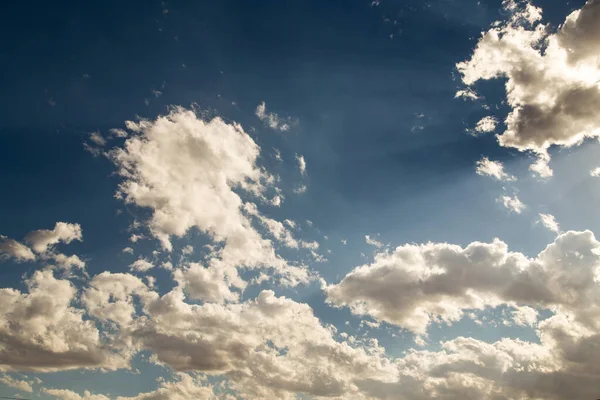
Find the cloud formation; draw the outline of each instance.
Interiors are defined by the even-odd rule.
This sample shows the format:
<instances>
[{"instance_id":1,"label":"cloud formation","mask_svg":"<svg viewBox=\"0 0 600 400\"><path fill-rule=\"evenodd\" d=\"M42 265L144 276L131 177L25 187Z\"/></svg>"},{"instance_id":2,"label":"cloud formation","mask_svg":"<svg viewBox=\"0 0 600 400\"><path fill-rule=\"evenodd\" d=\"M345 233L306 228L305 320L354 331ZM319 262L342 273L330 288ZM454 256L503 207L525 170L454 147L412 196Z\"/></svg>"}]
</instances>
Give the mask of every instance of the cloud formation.
<instances>
[{"instance_id":1,"label":"cloud formation","mask_svg":"<svg viewBox=\"0 0 600 400\"><path fill-rule=\"evenodd\" d=\"M290 124L289 119L285 120L281 118L275 113L271 112L267 112L265 103L263 100L257 107L255 112L256 116L268 126L272 129L282 131L288 131L290 128Z\"/></svg>"},{"instance_id":2,"label":"cloud formation","mask_svg":"<svg viewBox=\"0 0 600 400\"><path fill-rule=\"evenodd\" d=\"M550 25L542 23L542 10L534 6L527 0L506 0L502 3L510 15L507 21L496 24L481 36L473 53L469 59L456 65L463 81L469 87L482 80L506 78L506 100L511 109L505 120L506 130L497 136L499 145L525 151L532 151L547 158L547 149L553 145L569 147L580 143L585 137L598 137L600 133L600 117L594 105L600 103L600 34L598 28L600 4L597 0L588 0L582 9L572 12L558 30L552 32Z\"/></svg>"},{"instance_id":3,"label":"cloud formation","mask_svg":"<svg viewBox=\"0 0 600 400\"><path fill-rule=\"evenodd\" d=\"M510 182L516 180L516 177L510 175L504 171L504 166L502 162L496 161L490 161L488 157L484 157L480 160L476 162L476 173L483 176L489 176L497 180Z\"/></svg>"}]
</instances>

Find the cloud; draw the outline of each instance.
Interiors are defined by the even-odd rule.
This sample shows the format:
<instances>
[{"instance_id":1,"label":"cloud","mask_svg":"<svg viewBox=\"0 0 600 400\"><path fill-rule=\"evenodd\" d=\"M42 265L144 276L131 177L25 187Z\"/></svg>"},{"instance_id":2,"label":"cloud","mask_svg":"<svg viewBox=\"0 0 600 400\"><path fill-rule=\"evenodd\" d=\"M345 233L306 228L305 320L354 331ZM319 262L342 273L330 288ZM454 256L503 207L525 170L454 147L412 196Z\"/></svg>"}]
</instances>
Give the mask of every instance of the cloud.
<instances>
[{"instance_id":1,"label":"cloud","mask_svg":"<svg viewBox=\"0 0 600 400\"><path fill-rule=\"evenodd\" d=\"M600 313L600 301L598 284L600 255L600 245L590 231L578 232L569 231L561 235L533 260L520 253L509 252L506 244L497 239L490 243L473 242L464 248L446 243L434 243L399 246L392 253L384 252L377 254L373 263L358 267L348 274L337 284L328 286L326 290L328 303L339 307L348 306L353 313L360 315L369 315L379 320L398 325L421 335L426 334L428 326L435 320L450 322L461 319L466 309L479 309L505 304L552 307L573 314L575 318L591 325L600 327L600 323L593 321L591 316Z\"/></svg>"},{"instance_id":2,"label":"cloud","mask_svg":"<svg viewBox=\"0 0 600 400\"><path fill-rule=\"evenodd\" d=\"M476 173L483 176L489 176L494 178L500 181L514 181L517 179L513 176L508 174L504 171L504 167L502 163L498 161L490 161L487 157L483 157L481 160L477 161L476 166Z\"/></svg>"},{"instance_id":3,"label":"cloud","mask_svg":"<svg viewBox=\"0 0 600 400\"><path fill-rule=\"evenodd\" d=\"M281 277L281 283L292 285L309 281L309 275L304 267L292 266L275 252L272 241L263 237L253 225L251 217L244 212L244 204L253 204L242 200L240 192L250 198L267 201L264 195L266 188L273 185L275 179L256 163L261 150L237 123L228 124L218 117L207 122L198 118L194 112L181 108L174 108L168 115L159 117L155 120L128 121L126 125L132 133L122 146L112 150L110 156L124 180L121 184L117 195L126 202L151 210L151 216L147 225L152 235L159 240L165 250L172 251L171 236L182 237L192 228L196 228L205 234L216 244L206 263L206 267L219 271L218 276L237 276L234 268L268 269Z\"/></svg>"},{"instance_id":4,"label":"cloud","mask_svg":"<svg viewBox=\"0 0 600 400\"><path fill-rule=\"evenodd\" d=\"M495 117L491 116L487 116L483 118L476 124L475 131L479 133L488 133L493 132L496 128L497 124L497 120Z\"/></svg>"},{"instance_id":5,"label":"cloud","mask_svg":"<svg viewBox=\"0 0 600 400\"><path fill-rule=\"evenodd\" d=\"M14 258L17 262L32 261L36 259L35 255L30 248L23 244L15 240L8 238L5 236L0 235L0 259L10 258Z\"/></svg>"},{"instance_id":6,"label":"cloud","mask_svg":"<svg viewBox=\"0 0 600 400\"><path fill-rule=\"evenodd\" d=\"M255 112L256 116L268 126L272 129L277 130L284 131L288 131L290 128L289 118L286 122L275 113L266 111L266 105L263 100L257 107Z\"/></svg>"},{"instance_id":7,"label":"cloud","mask_svg":"<svg viewBox=\"0 0 600 400\"><path fill-rule=\"evenodd\" d=\"M305 175L306 171L306 160L305 162L304 156L296 154L296 158L300 172L303 175Z\"/></svg>"},{"instance_id":8,"label":"cloud","mask_svg":"<svg viewBox=\"0 0 600 400\"><path fill-rule=\"evenodd\" d=\"M51 270L35 271L31 278L26 281L28 292L24 293L14 289L0 289L0 371L14 370L44 372L81 368L103 368L112 370L126 366L125 358L107 349L94 322L83 319L83 312L71 306L76 297L76 289L69 281L55 279Z\"/></svg>"},{"instance_id":9,"label":"cloud","mask_svg":"<svg viewBox=\"0 0 600 400\"><path fill-rule=\"evenodd\" d=\"M27 246L13 239L0 235L0 259L13 258L18 262L29 261L36 261L53 262L59 267L65 270L76 268L83 270L85 267L85 262L76 255L67 256L54 250L53 245L60 242L69 243L74 240L82 240L82 232L79 224L74 224L58 222L53 230L36 230L26 235L25 240L29 242L35 251L35 253Z\"/></svg>"},{"instance_id":10,"label":"cloud","mask_svg":"<svg viewBox=\"0 0 600 400\"><path fill-rule=\"evenodd\" d=\"M542 23L542 10L534 6L528 1L506 0L504 4L510 16L507 21L496 24L481 36L470 59L457 64L463 82L469 87L481 80L506 78L506 100L511 109L505 120L506 130L497 136L500 146L516 148L521 151L532 151L547 158L547 149L553 145L569 147L580 143L585 137L598 137L600 133L600 115L594 106L600 102L600 36L598 28L599 1L589 0L582 8L571 13L557 30L553 33L550 26Z\"/></svg>"},{"instance_id":11,"label":"cloud","mask_svg":"<svg viewBox=\"0 0 600 400\"><path fill-rule=\"evenodd\" d=\"M102 147L106 145L107 143L106 139L98 132L93 132L92 134L91 132L89 139L96 145Z\"/></svg>"},{"instance_id":12,"label":"cloud","mask_svg":"<svg viewBox=\"0 0 600 400\"><path fill-rule=\"evenodd\" d=\"M365 235L365 240L367 244L374 246L378 248L379 248L383 247L383 243L375 239L370 237L369 235Z\"/></svg>"},{"instance_id":13,"label":"cloud","mask_svg":"<svg viewBox=\"0 0 600 400\"><path fill-rule=\"evenodd\" d=\"M477 100L480 98L475 91L469 88L465 88L467 89L462 89L457 91L455 95L455 98L461 98L464 100Z\"/></svg>"},{"instance_id":14,"label":"cloud","mask_svg":"<svg viewBox=\"0 0 600 400\"><path fill-rule=\"evenodd\" d=\"M38 253L44 253L50 250L52 246L61 242L68 244L69 243L74 240L82 241L82 231L80 225L76 224L61 222L57 222L52 230L43 229L34 231L26 235L25 239L31 246L34 251Z\"/></svg>"},{"instance_id":15,"label":"cloud","mask_svg":"<svg viewBox=\"0 0 600 400\"><path fill-rule=\"evenodd\" d=\"M146 392L130 397L119 396L114 399L118 400L215 400L235 400L235 397L228 395L217 395L214 391L214 387L202 381L187 374L176 374L177 380L173 381L163 381L158 389L150 392ZM58 389L45 389L43 392L64 400L109 400L109 397L102 395L96 395L86 391L82 396L70 390Z\"/></svg>"},{"instance_id":16,"label":"cloud","mask_svg":"<svg viewBox=\"0 0 600 400\"><path fill-rule=\"evenodd\" d=\"M546 228L553 232L558 233L560 232L559 225L554 216L550 214L546 214L540 213L539 215L540 219L539 222Z\"/></svg>"},{"instance_id":17,"label":"cloud","mask_svg":"<svg viewBox=\"0 0 600 400\"><path fill-rule=\"evenodd\" d=\"M130 265L130 270L140 272L144 272L149 270L153 268L155 266L147 260L143 258L139 258Z\"/></svg>"},{"instance_id":18,"label":"cloud","mask_svg":"<svg viewBox=\"0 0 600 400\"><path fill-rule=\"evenodd\" d=\"M520 214L526 207L518 198L515 194L513 197L507 196L503 196L498 199L503 203L504 207L513 212Z\"/></svg>"},{"instance_id":19,"label":"cloud","mask_svg":"<svg viewBox=\"0 0 600 400\"><path fill-rule=\"evenodd\" d=\"M33 389L30 382L24 380L20 380L15 378L8 375L0 375L0 382L1 382L8 386L19 390L25 392L32 393Z\"/></svg>"},{"instance_id":20,"label":"cloud","mask_svg":"<svg viewBox=\"0 0 600 400\"><path fill-rule=\"evenodd\" d=\"M590 176L595 177L600 177L600 167L597 167L590 171Z\"/></svg>"}]
</instances>

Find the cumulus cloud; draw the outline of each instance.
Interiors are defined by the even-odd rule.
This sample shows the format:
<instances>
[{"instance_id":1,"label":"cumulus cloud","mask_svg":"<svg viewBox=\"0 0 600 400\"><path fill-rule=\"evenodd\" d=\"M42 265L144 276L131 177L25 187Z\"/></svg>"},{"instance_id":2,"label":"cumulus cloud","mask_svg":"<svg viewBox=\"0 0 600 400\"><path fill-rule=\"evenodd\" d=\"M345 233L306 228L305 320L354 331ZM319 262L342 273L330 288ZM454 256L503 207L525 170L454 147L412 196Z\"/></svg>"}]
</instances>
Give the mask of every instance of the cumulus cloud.
<instances>
[{"instance_id":1,"label":"cumulus cloud","mask_svg":"<svg viewBox=\"0 0 600 400\"><path fill-rule=\"evenodd\" d=\"M550 214L539 213L539 217L540 217L539 221L544 227L553 232L558 233L560 232L560 230L558 222L556 221L554 216Z\"/></svg>"},{"instance_id":2,"label":"cumulus cloud","mask_svg":"<svg viewBox=\"0 0 600 400\"><path fill-rule=\"evenodd\" d=\"M8 386L19 390L24 392L33 393L33 388L30 382L23 380L17 379L9 375L4 374L0 376L0 382Z\"/></svg>"},{"instance_id":3,"label":"cumulus cloud","mask_svg":"<svg viewBox=\"0 0 600 400\"><path fill-rule=\"evenodd\" d=\"M296 154L296 159L298 163L298 167L302 175L305 175L306 171L306 162L304 158L304 156Z\"/></svg>"},{"instance_id":4,"label":"cumulus cloud","mask_svg":"<svg viewBox=\"0 0 600 400\"><path fill-rule=\"evenodd\" d=\"M585 137L598 137L600 133L600 117L595 106L600 100L600 36L598 28L599 1L589 0L582 8L571 13L554 33L549 25L542 23L542 10L527 1L505 0L504 5L510 15L507 21L496 24L482 35L470 59L457 64L463 82L469 87L481 80L506 78L506 100L511 109L505 120L506 130L497 136L500 145L526 151L532 151L547 158L547 149L553 145L569 147L580 143Z\"/></svg>"},{"instance_id":5,"label":"cumulus cloud","mask_svg":"<svg viewBox=\"0 0 600 400\"><path fill-rule=\"evenodd\" d=\"M600 177L600 167L597 167L590 171L590 176L595 177Z\"/></svg>"},{"instance_id":6,"label":"cumulus cloud","mask_svg":"<svg viewBox=\"0 0 600 400\"><path fill-rule=\"evenodd\" d=\"M0 289L0 371L21 370L43 372L80 368L97 368L114 369L126 366L125 358L107 349L94 323L83 318L83 312L71 306L76 297L76 288L67 280L57 280L50 269L36 272L26 282L28 290L26 294L14 289Z\"/></svg>"},{"instance_id":7,"label":"cumulus cloud","mask_svg":"<svg viewBox=\"0 0 600 400\"><path fill-rule=\"evenodd\" d=\"M51 249L55 245L62 242L67 244L74 240L82 241L82 232L80 224L76 224L61 222L57 222L52 230L43 229L34 231L26 235L25 239L31 246L34 251L38 253L44 253Z\"/></svg>"},{"instance_id":8,"label":"cumulus cloud","mask_svg":"<svg viewBox=\"0 0 600 400\"><path fill-rule=\"evenodd\" d=\"M490 243L473 242L464 248L444 243L431 243L419 245L405 245L398 247L391 253L385 252L377 254L373 263L358 267L347 275L337 284L327 287L328 302L337 306L348 306L352 312L361 315L369 315L379 320L398 325L421 335L426 334L428 326L435 320L450 322L461 319L466 309L477 309L509 303L522 305L552 307L571 313L578 319L595 327L600 325L590 317L600 310L600 301L598 285L600 254L600 244L591 232L569 232L561 235L534 259L530 259L523 254L509 251L506 244L497 239Z\"/></svg>"},{"instance_id":9,"label":"cumulus cloud","mask_svg":"<svg viewBox=\"0 0 600 400\"><path fill-rule=\"evenodd\" d=\"M67 255L54 251L54 245L60 242L69 243L74 240L82 240L82 232L79 224L74 224L58 222L53 230L36 230L26 235L25 240L30 244L34 251L28 246L13 239L0 235L0 259L7 259L11 258L18 262L29 261L37 261L52 262L57 266L65 270L69 270L73 268L84 269L86 263L76 255Z\"/></svg>"},{"instance_id":10,"label":"cumulus cloud","mask_svg":"<svg viewBox=\"0 0 600 400\"><path fill-rule=\"evenodd\" d=\"M495 117L491 116L487 116L478 121L478 122L475 127L475 131L479 133L488 133L493 132L496 128L497 124L497 120Z\"/></svg>"},{"instance_id":11,"label":"cumulus cloud","mask_svg":"<svg viewBox=\"0 0 600 400\"><path fill-rule=\"evenodd\" d=\"M476 162L476 173L483 176L489 176L494 178L500 181L515 181L516 179L514 176L510 175L504 171L504 166L502 162L496 161L490 161L488 157L484 157L480 160Z\"/></svg>"},{"instance_id":12,"label":"cumulus cloud","mask_svg":"<svg viewBox=\"0 0 600 400\"><path fill-rule=\"evenodd\" d=\"M522 203L519 198L515 195L511 197L505 195L498 199L503 203L504 207L513 212L519 214L526 208L525 204Z\"/></svg>"},{"instance_id":13,"label":"cumulus cloud","mask_svg":"<svg viewBox=\"0 0 600 400\"><path fill-rule=\"evenodd\" d=\"M181 373L176 375L177 380L173 381L163 381L158 389L150 392L146 392L130 397L118 396L115 400L189 400L193 399L202 400L235 400L235 397L228 395L219 395L214 392L214 387L188 374ZM80 395L70 390L58 389L45 389L44 392L57 398L65 400L109 400L109 397L99 394L93 394L89 392Z\"/></svg>"},{"instance_id":14,"label":"cumulus cloud","mask_svg":"<svg viewBox=\"0 0 600 400\"><path fill-rule=\"evenodd\" d=\"M253 225L251 217L244 212L245 203L240 196L239 191L263 201L266 188L274 183L274 178L256 164L261 150L239 124L228 124L218 117L208 121L201 120L193 111L175 107L168 115L159 117L155 120L128 121L126 125L132 133L122 146L112 150L110 156L124 180L121 184L117 195L127 202L151 210L148 227L153 236L159 240L165 250L172 250L171 236L182 237L192 228L197 228L211 238L215 244L219 244L211 254L206 266L218 271L219 276L237 276L236 267L269 269L280 276L283 283L293 285L308 281L309 277L306 268L290 265L275 252L272 241L262 236Z\"/></svg>"},{"instance_id":15,"label":"cumulus cloud","mask_svg":"<svg viewBox=\"0 0 600 400\"><path fill-rule=\"evenodd\" d=\"M272 129L277 130L283 131L287 131L290 129L290 125L289 120L285 120L281 118L275 113L266 111L266 105L263 100L257 107L255 112L256 116L268 126Z\"/></svg>"},{"instance_id":16,"label":"cumulus cloud","mask_svg":"<svg viewBox=\"0 0 600 400\"><path fill-rule=\"evenodd\" d=\"M143 258L139 258L130 265L130 269L133 271L142 272L148 271L148 270L153 268L154 266L152 263L147 260Z\"/></svg>"},{"instance_id":17,"label":"cumulus cloud","mask_svg":"<svg viewBox=\"0 0 600 400\"><path fill-rule=\"evenodd\" d=\"M8 238L5 236L0 235L0 260L3 259L14 258L17 262L30 261L35 260L35 255L29 247L13 239Z\"/></svg>"}]
</instances>

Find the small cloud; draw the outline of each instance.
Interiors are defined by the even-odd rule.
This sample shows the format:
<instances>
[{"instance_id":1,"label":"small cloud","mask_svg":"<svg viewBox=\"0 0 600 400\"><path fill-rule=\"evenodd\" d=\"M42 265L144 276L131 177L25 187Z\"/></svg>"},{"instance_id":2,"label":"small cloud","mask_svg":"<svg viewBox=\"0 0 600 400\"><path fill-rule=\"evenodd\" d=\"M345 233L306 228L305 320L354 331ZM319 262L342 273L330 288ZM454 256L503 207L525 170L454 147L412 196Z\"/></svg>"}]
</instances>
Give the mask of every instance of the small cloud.
<instances>
[{"instance_id":1,"label":"small cloud","mask_svg":"<svg viewBox=\"0 0 600 400\"><path fill-rule=\"evenodd\" d=\"M265 102L263 101L256 107L255 115L268 126L272 129L282 131L288 131L290 128L289 118L285 119L280 118L276 113L271 112L267 112Z\"/></svg>"},{"instance_id":2,"label":"small cloud","mask_svg":"<svg viewBox=\"0 0 600 400\"><path fill-rule=\"evenodd\" d=\"M370 237L369 235L365 235L365 240L367 244L374 246L378 248L379 248L383 247L383 243L375 239Z\"/></svg>"},{"instance_id":3,"label":"small cloud","mask_svg":"<svg viewBox=\"0 0 600 400\"><path fill-rule=\"evenodd\" d=\"M508 181L506 182L516 181L516 177L508 174L504 171L504 167L502 163L498 161L492 161L485 157L476 162L476 173L483 176L490 176L500 181Z\"/></svg>"},{"instance_id":4,"label":"small cloud","mask_svg":"<svg viewBox=\"0 0 600 400\"><path fill-rule=\"evenodd\" d=\"M305 175L306 171L306 162L304 158L304 156L296 154L296 159L298 162L299 169L302 175Z\"/></svg>"},{"instance_id":5,"label":"small cloud","mask_svg":"<svg viewBox=\"0 0 600 400\"><path fill-rule=\"evenodd\" d=\"M524 205L516 195L512 197L508 196L502 196L501 198L497 199L502 202L505 208L506 208L511 211L516 213L519 214L526 208L525 203Z\"/></svg>"},{"instance_id":6,"label":"small cloud","mask_svg":"<svg viewBox=\"0 0 600 400\"><path fill-rule=\"evenodd\" d=\"M590 176L595 177L600 177L600 167L597 167L590 171Z\"/></svg>"},{"instance_id":7,"label":"small cloud","mask_svg":"<svg viewBox=\"0 0 600 400\"><path fill-rule=\"evenodd\" d=\"M455 93L455 98L460 98L464 100L476 100L480 99L476 92L469 88L468 88L460 90Z\"/></svg>"},{"instance_id":8,"label":"small cloud","mask_svg":"<svg viewBox=\"0 0 600 400\"><path fill-rule=\"evenodd\" d=\"M539 222L546 228L553 232L558 233L560 232L559 224L558 224L553 215L549 214L539 213L540 220L537 222Z\"/></svg>"},{"instance_id":9,"label":"small cloud","mask_svg":"<svg viewBox=\"0 0 600 400\"><path fill-rule=\"evenodd\" d=\"M307 190L307 186L305 185L301 185L299 186L292 191L297 194L302 194L306 192Z\"/></svg>"},{"instance_id":10,"label":"small cloud","mask_svg":"<svg viewBox=\"0 0 600 400\"><path fill-rule=\"evenodd\" d=\"M122 252L128 254L133 254L134 252L133 248L129 247L127 247L123 249Z\"/></svg>"},{"instance_id":11,"label":"small cloud","mask_svg":"<svg viewBox=\"0 0 600 400\"><path fill-rule=\"evenodd\" d=\"M341 241L342 245L346 245L347 243L347 239L341 239Z\"/></svg>"},{"instance_id":12,"label":"small cloud","mask_svg":"<svg viewBox=\"0 0 600 400\"><path fill-rule=\"evenodd\" d=\"M130 265L130 270L134 271L143 272L148 271L148 270L153 268L155 266L154 265L145 259L141 258L140 258L134 262Z\"/></svg>"},{"instance_id":13,"label":"small cloud","mask_svg":"<svg viewBox=\"0 0 600 400\"><path fill-rule=\"evenodd\" d=\"M498 122L496 118L492 116L487 116L478 121L478 122L475 128L475 131L479 133L488 133L492 132L496 129L497 123Z\"/></svg>"},{"instance_id":14,"label":"small cloud","mask_svg":"<svg viewBox=\"0 0 600 400\"><path fill-rule=\"evenodd\" d=\"M96 145L101 146L105 146L107 143L106 139L98 132L93 132L92 134L91 132L89 139Z\"/></svg>"}]
</instances>

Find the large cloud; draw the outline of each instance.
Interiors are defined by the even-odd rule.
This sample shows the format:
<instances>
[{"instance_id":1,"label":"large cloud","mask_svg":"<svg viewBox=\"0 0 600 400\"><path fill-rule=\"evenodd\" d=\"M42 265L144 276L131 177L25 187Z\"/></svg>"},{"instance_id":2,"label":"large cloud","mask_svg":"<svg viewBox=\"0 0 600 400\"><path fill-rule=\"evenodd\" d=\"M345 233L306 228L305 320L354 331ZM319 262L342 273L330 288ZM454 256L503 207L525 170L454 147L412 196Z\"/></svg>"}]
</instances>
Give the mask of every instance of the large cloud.
<instances>
[{"instance_id":1,"label":"large cloud","mask_svg":"<svg viewBox=\"0 0 600 400\"><path fill-rule=\"evenodd\" d=\"M507 102L512 109L505 121L506 130L497 137L502 146L517 148L522 151L531 150L546 158L547 150L551 145L572 146L579 143L586 137L596 137L600 135L600 114L596 111L600 99L600 1L589 0L582 9L572 12L558 31L551 33L551 27L540 22L542 17L541 10L527 1L505 0L504 5L511 15L508 21L496 25L482 35L470 59L456 65L465 84L473 85L478 81L506 77ZM531 169L540 173L540 164ZM548 170L542 168L541 172L548 176Z\"/></svg>"},{"instance_id":2,"label":"large cloud","mask_svg":"<svg viewBox=\"0 0 600 400\"><path fill-rule=\"evenodd\" d=\"M360 266L344 277L340 283L327 287L328 302L338 306L349 306L352 311L358 314L368 314L380 320L399 325L420 334L425 334L429 325L436 320L455 321L461 318L465 309L480 309L501 304L521 304L554 308L571 313L581 322L595 329L600 328L600 244L590 231L580 232L569 231L561 235L534 259L529 259L524 254L509 251L506 244L497 239L490 243L473 242L464 248L444 243L431 243L420 245L406 245L398 247L392 252L379 253L372 264Z\"/></svg>"},{"instance_id":3,"label":"large cloud","mask_svg":"<svg viewBox=\"0 0 600 400\"><path fill-rule=\"evenodd\" d=\"M183 236L192 228L197 228L206 234L218 245L205 266L213 271L212 276L220 275L227 284L238 281L236 267L271 269L282 278L284 283L295 284L309 281L306 268L291 266L275 252L272 241L262 236L253 225L253 217L261 217L258 211L250 215L244 211L255 207L254 203L244 202L238 193L242 192L264 202L266 186L273 184L273 177L256 165L261 149L238 124L228 124L218 117L208 122L199 119L193 111L177 108L169 114L153 121L127 122L128 128L136 134L129 137L122 148L115 148L110 155L123 179L118 193L126 202L149 208L152 212L148 225L151 232L168 251L172 248L171 236ZM206 286L207 282L194 280L207 278L209 273L194 273L193 268L182 271L180 281L190 282L190 287ZM212 301L224 301L236 296L223 291L221 300L214 297L202 298L203 291L197 291L195 297ZM290 242L288 236L276 238Z\"/></svg>"},{"instance_id":4,"label":"large cloud","mask_svg":"<svg viewBox=\"0 0 600 400\"><path fill-rule=\"evenodd\" d=\"M83 311L73 307L72 304L76 297L76 290L69 281L56 279L51 270L38 271L27 281L28 293L23 293L14 289L0 289L0 370L15 370L50 371L80 368L95 368L116 369L127 365L124 359L106 348L100 333L93 322L83 318Z\"/></svg>"},{"instance_id":5,"label":"large cloud","mask_svg":"<svg viewBox=\"0 0 600 400\"><path fill-rule=\"evenodd\" d=\"M103 274L93 279L89 289L83 296L90 313L106 323L111 322L119 328L123 343L130 343L131 348L150 350L155 360L177 371L200 371L215 375L225 374L232 382L232 387L249 399L275 398L294 399L296 393L305 393L317 396L342 396L357 390L355 381L366 378L390 381L395 379L396 367L383 355L384 351L376 342L361 344L335 341L333 328L324 327L314 315L310 307L283 297L276 297L272 291L262 291L257 298L244 303L224 305L208 303L198 306L186 302L183 292L177 289L161 297L145 289L140 280L128 274ZM134 297L139 297L143 306L143 315L134 318Z\"/></svg>"}]
</instances>

